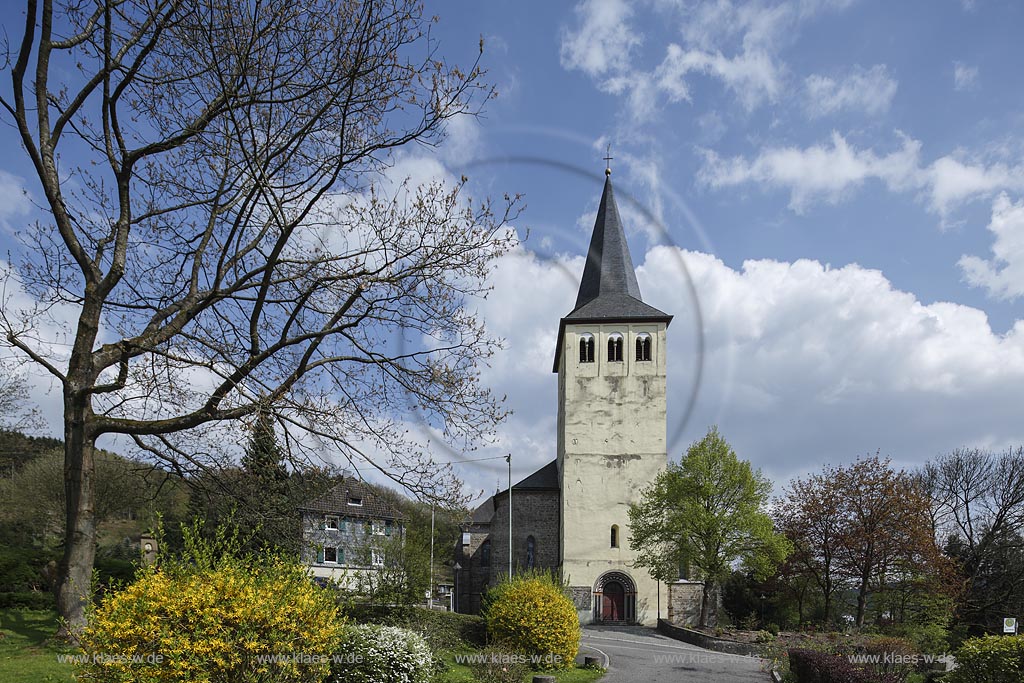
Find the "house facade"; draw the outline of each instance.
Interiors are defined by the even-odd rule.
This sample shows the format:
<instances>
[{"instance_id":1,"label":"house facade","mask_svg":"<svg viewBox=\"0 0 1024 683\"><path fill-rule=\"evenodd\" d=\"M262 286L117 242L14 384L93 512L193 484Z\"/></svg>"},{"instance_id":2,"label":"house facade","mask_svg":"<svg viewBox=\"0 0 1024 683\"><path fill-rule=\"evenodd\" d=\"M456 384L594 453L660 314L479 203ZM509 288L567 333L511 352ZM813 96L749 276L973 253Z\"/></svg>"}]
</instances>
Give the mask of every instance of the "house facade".
<instances>
[{"instance_id":1,"label":"house facade","mask_svg":"<svg viewBox=\"0 0 1024 683\"><path fill-rule=\"evenodd\" d=\"M405 537L401 512L361 481L347 477L324 494L301 507L303 540L302 547L302 559L314 577L337 582L344 586L354 585L360 573L379 571L384 561L383 547L392 539Z\"/></svg>"}]
</instances>

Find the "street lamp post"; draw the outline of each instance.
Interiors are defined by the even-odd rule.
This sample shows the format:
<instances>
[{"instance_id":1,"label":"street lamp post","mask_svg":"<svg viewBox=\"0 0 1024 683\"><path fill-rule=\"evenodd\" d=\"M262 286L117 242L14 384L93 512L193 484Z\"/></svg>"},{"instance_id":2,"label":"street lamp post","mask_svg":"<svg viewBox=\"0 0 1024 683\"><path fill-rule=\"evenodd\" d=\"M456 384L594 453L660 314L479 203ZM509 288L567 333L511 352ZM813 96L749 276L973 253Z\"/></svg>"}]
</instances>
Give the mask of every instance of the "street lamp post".
<instances>
[{"instance_id":1,"label":"street lamp post","mask_svg":"<svg viewBox=\"0 0 1024 683\"><path fill-rule=\"evenodd\" d=\"M511 462L511 454L509 453L506 459L508 464L508 492L509 514L508 543L508 577L511 582L512 576L512 532L513 524L512 519L513 515L512 498Z\"/></svg>"}]
</instances>

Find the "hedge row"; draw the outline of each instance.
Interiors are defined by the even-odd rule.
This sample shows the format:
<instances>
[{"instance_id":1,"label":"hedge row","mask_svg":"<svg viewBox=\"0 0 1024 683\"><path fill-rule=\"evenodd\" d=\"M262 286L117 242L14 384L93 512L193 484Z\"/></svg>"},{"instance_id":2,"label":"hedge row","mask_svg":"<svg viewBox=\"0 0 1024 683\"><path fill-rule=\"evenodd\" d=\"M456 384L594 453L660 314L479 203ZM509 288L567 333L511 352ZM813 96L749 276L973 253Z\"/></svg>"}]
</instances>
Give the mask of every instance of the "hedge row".
<instances>
[{"instance_id":1,"label":"hedge row","mask_svg":"<svg viewBox=\"0 0 1024 683\"><path fill-rule=\"evenodd\" d=\"M894 673L882 673L870 672L853 664L845 656L803 649L793 649L789 651L789 669L796 677L797 683L901 683L904 677Z\"/></svg>"},{"instance_id":2,"label":"hedge row","mask_svg":"<svg viewBox=\"0 0 1024 683\"><path fill-rule=\"evenodd\" d=\"M0 609L12 609L48 610L56 608L55 595L47 591L20 591L18 592L0 592Z\"/></svg>"},{"instance_id":3,"label":"hedge row","mask_svg":"<svg viewBox=\"0 0 1024 683\"><path fill-rule=\"evenodd\" d=\"M400 627L421 634L434 652L483 647L486 643L486 628L484 620L479 616L454 613L436 610L429 610L424 607L407 607L352 605L345 609L346 616L352 621L359 623L369 623Z\"/></svg>"}]
</instances>

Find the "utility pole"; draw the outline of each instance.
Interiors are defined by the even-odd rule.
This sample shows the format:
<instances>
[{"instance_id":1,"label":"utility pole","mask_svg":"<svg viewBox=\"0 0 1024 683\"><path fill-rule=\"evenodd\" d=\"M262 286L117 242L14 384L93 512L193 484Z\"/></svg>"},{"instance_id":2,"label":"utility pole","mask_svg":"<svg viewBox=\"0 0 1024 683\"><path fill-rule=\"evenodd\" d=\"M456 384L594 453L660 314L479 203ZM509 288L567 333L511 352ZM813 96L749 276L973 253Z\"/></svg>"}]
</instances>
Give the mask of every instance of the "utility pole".
<instances>
[{"instance_id":1,"label":"utility pole","mask_svg":"<svg viewBox=\"0 0 1024 683\"><path fill-rule=\"evenodd\" d=\"M509 557L508 564L508 577L511 582L512 578L512 549L513 545L512 538L513 518L512 495L511 462L511 454L509 453L506 459L508 464L508 497L509 509L508 548L508 553Z\"/></svg>"},{"instance_id":2,"label":"utility pole","mask_svg":"<svg viewBox=\"0 0 1024 683\"><path fill-rule=\"evenodd\" d=\"M427 608L430 609L432 605L433 583L434 542L435 531L435 511L434 504L432 501L431 506L431 521L430 554L430 566L429 577L430 575L429 591L427 597Z\"/></svg>"}]
</instances>

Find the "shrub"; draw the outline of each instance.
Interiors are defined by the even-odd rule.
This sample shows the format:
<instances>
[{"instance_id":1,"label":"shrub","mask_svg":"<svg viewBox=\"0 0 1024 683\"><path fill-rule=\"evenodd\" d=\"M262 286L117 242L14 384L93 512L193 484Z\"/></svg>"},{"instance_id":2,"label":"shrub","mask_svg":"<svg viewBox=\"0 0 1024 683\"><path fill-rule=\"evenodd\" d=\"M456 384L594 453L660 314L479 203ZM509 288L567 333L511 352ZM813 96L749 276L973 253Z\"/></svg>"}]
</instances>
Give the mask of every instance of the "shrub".
<instances>
[{"instance_id":1,"label":"shrub","mask_svg":"<svg viewBox=\"0 0 1024 683\"><path fill-rule=\"evenodd\" d=\"M483 647L486 643L486 625L482 617L427 609L423 607L376 606L355 604L347 606L344 611L350 621L361 623L373 623L406 628L420 634L435 653L441 651Z\"/></svg>"},{"instance_id":2,"label":"shrub","mask_svg":"<svg viewBox=\"0 0 1024 683\"><path fill-rule=\"evenodd\" d=\"M330 681L334 683L429 683L432 673L432 658L428 645L420 635L407 629L373 624L351 625L346 628L332 665Z\"/></svg>"},{"instance_id":3,"label":"shrub","mask_svg":"<svg viewBox=\"0 0 1024 683\"><path fill-rule=\"evenodd\" d=\"M6 609L8 608L34 610L46 610L55 609L56 605L54 594L47 591L20 591L16 592L8 592L0 593L0 608Z\"/></svg>"},{"instance_id":4,"label":"shrub","mask_svg":"<svg viewBox=\"0 0 1024 683\"><path fill-rule=\"evenodd\" d=\"M480 653L481 657L470 664L470 668L476 680L491 683L522 683L529 671L529 666L525 663L523 655L513 653L499 649L488 649Z\"/></svg>"},{"instance_id":5,"label":"shrub","mask_svg":"<svg viewBox=\"0 0 1024 683\"><path fill-rule=\"evenodd\" d=\"M244 683L271 680L286 683L319 683L329 672L329 658L340 639L344 623L339 619L332 595L311 583L304 567L292 560L271 555L241 556L237 538L220 529L213 540L205 541L196 527L185 534L186 551L181 559L162 561L161 567L141 570L135 581L102 601L81 636L82 649L92 660L79 668L78 680L153 683L193 681ZM284 655L278 662L259 661L265 655Z\"/></svg>"},{"instance_id":6,"label":"shrub","mask_svg":"<svg viewBox=\"0 0 1024 683\"><path fill-rule=\"evenodd\" d=\"M495 642L512 651L538 658L535 668L573 668L579 645L580 629L575 606L565 593L562 585L549 575L538 573L518 577L500 584L490 591L485 602L485 618L489 635Z\"/></svg>"},{"instance_id":7,"label":"shrub","mask_svg":"<svg viewBox=\"0 0 1024 683\"><path fill-rule=\"evenodd\" d=\"M944 679L952 683L1019 683L1024 677L1024 635L1012 636L989 636L966 640L956 652L957 667Z\"/></svg>"},{"instance_id":8,"label":"shrub","mask_svg":"<svg viewBox=\"0 0 1024 683\"><path fill-rule=\"evenodd\" d=\"M912 642L903 638L881 636L872 638L863 647L863 653L876 658L877 662L870 665L871 669L880 673L893 674L898 681L903 681L915 670L915 661L919 652Z\"/></svg>"},{"instance_id":9,"label":"shrub","mask_svg":"<svg viewBox=\"0 0 1024 683\"><path fill-rule=\"evenodd\" d=\"M790 670L798 683L899 683L902 679L893 674L870 672L851 663L846 657L828 653L802 649L793 649L788 652Z\"/></svg>"}]
</instances>

